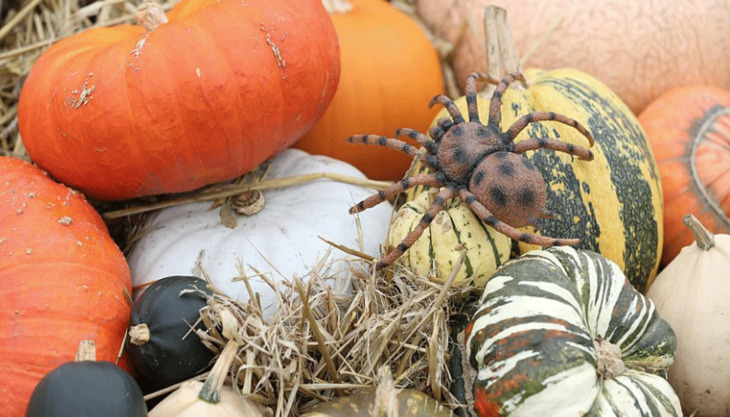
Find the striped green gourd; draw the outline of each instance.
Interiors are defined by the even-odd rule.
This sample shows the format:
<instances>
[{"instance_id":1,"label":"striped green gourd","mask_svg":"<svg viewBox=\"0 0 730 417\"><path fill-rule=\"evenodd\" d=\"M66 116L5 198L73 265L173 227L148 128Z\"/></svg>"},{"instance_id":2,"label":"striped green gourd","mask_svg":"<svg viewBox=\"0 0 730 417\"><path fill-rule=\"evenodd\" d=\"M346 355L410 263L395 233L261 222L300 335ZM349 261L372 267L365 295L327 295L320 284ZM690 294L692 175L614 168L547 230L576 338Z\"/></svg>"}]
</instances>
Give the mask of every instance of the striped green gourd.
<instances>
[{"instance_id":1,"label":"striped green gourd","mask_svg":"<svg viewBox=\"0 0 730 417\"><path fill-rule=\"evenodd\" d=\"M536 231L530 226L524 230L547 236L565 238L580 238L577 248L600 253L618 264L633 284L642 292L648 288L657 273L663 244L663 204L661 184L656 161L649 146L647 138L634 114L608 87L591 76L577 70L565 69L546 71L534 69L523 71L529 83L525 88L519 83L513 83L503 96L501 128L506 129L521 116L538 111L550 111L574 118L588 129L595 138L595 144L591 149L595 156L593 161L583 161L564 153L543 149L528 152L524 155L538 168L546 182L547 197L546 208L555 214L554 219L540 219L541 231ZM572 127L555 122L532 123L516 138L516 142L529 138L552 138L583 146L588 145L585 137ZM490 93L484 92L478 96L479 113L483 123L487 121ZM454 100L466 118L467 112L465 97ZM540 247L519 243L519 253L524 253ZM425 188L417 187L408 194L409 199L415 198ZM444 110L438 114L434 122L449 115ZM423 165L418 165L415 172L423 172L427 170Z\"/></svg>"},{"instance_id":2,"label":"striped green gourd","mask_svg":"<svg viewBox=\"0 0 730 417\"><path fill-rule=\"evenodd\" d=\"M467 355L477 374L474 386L475 407L481 417L508 416L661 417L665 416L682 417L678 397L665 378L668 367L673 363L676 346L675 334L667 322L659 317L652 302L630 285L617 265L599 254L566 247L555 247L526 254L506 264L488 281L480 302L480 306L467 330Z\"/></svg>"},{"instance_id":3,"label":"striped green gourd","mask_svg":"<svg viewBox=\"0 0 730 417\"><path fill-rule=\"evenodd\" d=\"M402 255L401 262L408 268L419 274L425 275L433 268L436 278L444 282L449 276L460 255L460 247L466 247L466 253L463 264L456 276L454 283L468 281L479 288L483 288L488 278L510 257L511 243L509 238L496 232L490 227L478 219L470 209L457 197L448 201L443 210L439 212L420 238L414 244L411 248ZM431 204L428 190L424 191L414 199L405 203L398 211L390 226L386 243L387 248L396 247L405 237L412 230L419 224Z\"/></svg>"}]
</instances>

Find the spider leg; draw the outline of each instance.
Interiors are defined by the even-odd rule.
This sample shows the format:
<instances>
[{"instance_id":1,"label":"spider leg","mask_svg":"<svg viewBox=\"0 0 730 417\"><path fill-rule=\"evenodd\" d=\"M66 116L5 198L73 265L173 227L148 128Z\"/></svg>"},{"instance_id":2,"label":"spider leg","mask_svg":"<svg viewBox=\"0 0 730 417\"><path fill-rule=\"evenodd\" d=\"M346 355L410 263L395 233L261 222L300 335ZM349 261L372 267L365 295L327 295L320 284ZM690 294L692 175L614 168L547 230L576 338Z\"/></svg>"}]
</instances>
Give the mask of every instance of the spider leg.
<instances>
[{"instance_id":1,"label":"spider leg","mask_svg":"<svg viewBox=\"0 0 730 417\"><path fill-rule=\"evenodd\" d=\"M523 74L518 72L509 74L502 79L494 91L491 98L489 110L488 125L492 126L498 129L501 122L501 118L502 96L510 84L516 80L520 80L524 84L526 84L526 80Z\"/></svg>"},{"instance_id":2,"label":"spider leg","mask_svg":"<svg viewBox=\"0 0 730 417\"><path fill-rule=\"evenodd\" d=\"M488 74L479 72L472 72L467 78L465 89L465 96L467 104L469 121L472 122L479 122L479 118L477 101L476 80L485 81L491 84L497 85L501 82L493 78Z\"/></svg>"},{"instance_id":3,"label":"spider leg","mask_svg":"<svg viewBox=\"0 0 730 417\"><path fill-rule=\"evenodd\" d=\"M460 189L459 195L464 203L483 221L488 225L497 231L511 238L525 243L538 245L543 247L569 245L574 245L579 243L579 239L564 239L547 237L521 231L497 219L485 206L478 202L474 194L465 189Z\"/></svg>"},{"instance_id":4,"label":"spider leg","mask_svg":"<svg viewBox=\"0 0 730 417\"><path fill-rule=\"evenodd\" d=\"M415 140L425 148L429 153L429 154L436 155L438 150L438 144L432 140L422 133L410 128L400 128L395 131L395 137L398 138L405 136Z\"/></svg>"},{"instance_id":5,"label":"spider leg","mask_svg":"<svg viewBox=\"0 0 730 417\"><path fill-rule=\"evenodd\" d=\"M594 153L588 149L578 145L554 139L530 138L514 144L510 147L513 153L522 153L531 150L535 150L541 148L549 149L566 153L577 156L581 159L590 161L594 159Z\"/></svg>"},{"instance_id":6,"label":"spider leg","mask_svg":"<svg viewBox=\"0 0 730 417\"><path fill-rule=\"evenodd\" d=\"M539 217L544 218L549 218L551 219L555 217L555 214L552 212L544 208L540 209Z\"/></svg>"},{"instance_id":7,"label":"spider leg","mask_svg":"<svg viewBox=\"0 0 730 417\"><path fill-rule=\"evenodd\" d=\"M588 139L590 146L594 146L594 139L591 133L587 131L587 129L577 121L569 117L551 112L537 112L525 115L513 123L511 127L504 133L505 137L511 142L529 123L543 121L554 121L562 123L572 127L576 129Z\"/></svg>"},{"instance_id":8,"label":"spider leg","mask_svg":"<svg viewBox=\"0 0 730 417\"><path fill-rule=\"evenodd\" d=\"M376 265L376 269L381 269L392 264L407 250L412 246L423 233L439 212L443 209L446 202L456 194L455 190L451 188L443 188L437 195L429 208L414 229L410 231L402 241L392 250L378 261Z\"/></svg>"},{"instance_id":9,"label":"spider leg","mask_svg":"<svg viewBox=\"0 0 730 417\"><path fill-rule=\"evenodd\" d=\"M396 196L400 193L412 187L422 185L427 185L435 187L441 186L442 184L434 174L418 174L411 177L407 177L398 182L395 183L386 189L372 195L361 201L349 209L350 214L358 213Z\"/></svg>"},{"instance_id":10,"label":"spider leg","mask_svg":"<svg viewBox=\"0 0 730 417\"><path fill-rule=\"evenodd\" d=\"M411 156L416 156L419 149L401 140L375 135L353 135L347 139L347 143L368 144L384 146L395 150L403 152Z\"/></svg>"},{"instance_id":11,"label":"spider leg","mask_svg":"<svg viewBox=\"0 0 730 417\"><path fill-rule=\"evenodd\" d=\"M448 97L442 94L440 94L432 98L429 103L429 108L437 103L441 103L446 109L450 115L452 119L455 124L459 124L464 122L463 116L462 116L460 111L456 104Z\"/></svg>"},{"instance_id":12,"label":"spider leg","mask_svg":"<svg viewBox=\"0 0 730 417\"><path fill-rule=\"evenodd\" d=\"M435 142L439 143L441 139L446 131L454 125L454 123L451 119L447 118L440 118L437 122L437 124L429 128L429 135L433 138Z\"/></svg>"}]
</instances>

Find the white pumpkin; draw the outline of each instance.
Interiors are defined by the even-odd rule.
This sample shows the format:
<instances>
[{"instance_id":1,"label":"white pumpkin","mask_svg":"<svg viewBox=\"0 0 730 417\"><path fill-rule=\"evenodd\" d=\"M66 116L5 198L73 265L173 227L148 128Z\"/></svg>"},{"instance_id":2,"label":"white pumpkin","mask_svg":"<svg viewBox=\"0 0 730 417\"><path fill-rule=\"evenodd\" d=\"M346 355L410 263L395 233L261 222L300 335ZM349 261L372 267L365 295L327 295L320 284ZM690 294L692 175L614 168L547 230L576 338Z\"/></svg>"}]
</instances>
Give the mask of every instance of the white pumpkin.
<instances>
[{"instance_id":1,"label":"white pumpkin","mask_svg":"<svg viewBox=\"0 0 730 417\"><path fill-rule=\"evenodd\" d=\"M329 275L337 275L338 270L347 272L347 260L353 257L331 246L320 238L364 252L375 257L380 257L380 246L385 240L392 213L392 205L381 204L360 215L348 214L348 208L372 194L375 190L328 179L318 179L295 186L264 191L265 205L257 214L237 217L237 226L232 229L222 225L218 210L209 210L211 202L192 203L164 209L147 221L147 231L131 250L128 259L135 287L171 275L199 275L201 267L219 289L231 297L244 301L249 298L246 286L239 279L241 265L255 293L259 293L265 316L269 317L276 310L277 300L275 293L256 273L253 268L278 282L291 279L295 274L306 280L306 276L331 249L327 262L330 266ZM287 149L272 158L266 179L284 178L322 172L365 178L361 172L347 163L327 157L311 155L301 150ZM362 248L359 241L358 216L362 232Z\"/></svg>"}]
</instances>

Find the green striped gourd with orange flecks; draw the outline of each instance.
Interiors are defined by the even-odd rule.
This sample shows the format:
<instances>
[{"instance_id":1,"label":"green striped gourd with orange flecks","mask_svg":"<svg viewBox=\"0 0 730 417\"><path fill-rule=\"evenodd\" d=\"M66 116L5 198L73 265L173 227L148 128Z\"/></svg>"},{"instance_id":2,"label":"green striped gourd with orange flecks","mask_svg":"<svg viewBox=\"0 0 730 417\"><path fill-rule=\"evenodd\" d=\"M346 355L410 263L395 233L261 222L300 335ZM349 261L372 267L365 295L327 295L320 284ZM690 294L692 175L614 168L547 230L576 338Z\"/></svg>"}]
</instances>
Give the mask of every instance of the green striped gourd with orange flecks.
<instances>
[{"instance_id":1,"label":"green striped gourd with orange flecks","mask_svg":"<svg viewBox=\"0 0 730 417\"><path fill-rule=\"evenodd\" d=\"M477 312L467 330L467 353L470 363L477 371L474 387L475 408L481 417L506 416L567 416L682 417L680 405L676 394L666 379L666 371L673 362L676 348L675 334L669 324L658 315L652 302L629 284L617 265L595 252L578 250L568 247L555 247L531 252L506 264L488 281Z\"/></svg>"},{"instance_id":2,"label":"green striped gourd with orange flecks","mask_svg":"<svg viewBox=\"0 0 730 417\"><path fill-rule=\"evenodd\" d=\"M595 138L595 145L591 149L595 156L594 161L583 161L564 153L543 149L528 152L524 155L537 167L545 180L547 188L546 208L555 214L554 219L540 219L540 232L529 226L524 230L547 236L565 238L580 238L577 248L600 253L619 265L631 282L641 291L647 289L657 273L663 244L663 205L661 184L656 161L643 131L634 114L609 88L591 76L576 70L566 69L547 71L533 69L524 71L528 84L526 88L514 82L503 96L501 128L505 130L520 117L535 111L552 111L575 119L588 129ZM514 141L518 142L528 138L552 138L587 147L586 137L572 127L555 122L530 123ZM478 97L480 120L484 123L489 112L489 94L481 93ZM465 98L461 97L454 101L466 117L467 113ZM540 247L519 243L520 254ZM408 199L414 199L424 188L417 187L408 194ZM414 171L421 172L428 170L419 164ZM443 110L434 121L449 115Z\"/></svg>"},{"instance_id":3,"label":"green striped gourd with orange flecks","mask_svg":"<svg viewBox=\"0 0 730 417\"><path fill-rule=\"evenodd\" d=\"M457 197L448 201L443 210L438 213L419 239L400 258L403 265L419 274L427 274L432 268L437 280L446 281L451 273L460 255L460 248L464 247L467 251L462 266L453 281L457 283L467 281L479 288L483 288L487 280L510 256L511 242L508 237L496 232L482 221ZM386 246L388 250L398 245L419 223L431 204L428 191L424 191L413 200L406 202L398 211L389 228Z\"/></svg>"}]
</instances>

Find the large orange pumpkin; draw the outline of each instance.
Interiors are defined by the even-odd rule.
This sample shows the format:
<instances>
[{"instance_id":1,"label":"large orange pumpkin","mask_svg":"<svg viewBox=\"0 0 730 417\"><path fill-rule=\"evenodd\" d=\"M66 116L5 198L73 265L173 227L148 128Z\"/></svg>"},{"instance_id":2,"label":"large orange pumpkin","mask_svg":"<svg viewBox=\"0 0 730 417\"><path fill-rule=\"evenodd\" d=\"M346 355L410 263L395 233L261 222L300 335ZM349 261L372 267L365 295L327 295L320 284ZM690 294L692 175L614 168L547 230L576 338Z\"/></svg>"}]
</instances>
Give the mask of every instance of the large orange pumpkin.
<instances>
[{"instance_id":1,"label":"large orange pumpkin","mask_svg":"<svg viewBox=\"0 0 730 417\"><path fill-rule=\"evenodd\" d=\"M603 82L613 91L637 114L651 101L667 89L691 83L701 83L730 88L730 38L727 34L730 23L730 3L726 1L700 0L696 1L678 1L594 0L579 2L568 0L416 0L417 12L437 37L447 40L455 46L452 55L456 81L462 84L471 71L486 71L486 52L483 22L485 5L494 5L506 8L515 43L525 59L524 66L551 69L568 67L588 73Z\"/></svg>"},{"instance_id":2,"label":"large orange pumpkin","mask_svg":"<svg viewBox=\"0 0 730 417\"><path fill-rule=\"evenodd\" d=\"M443 90L443 79L438 55L424 32L413 19L384 0L327 0L340 43L342 72L338 89L330 106L315 127L293 146L314 154L324 154L352 164L372 179L393 180L402 178L412 159L406 155L395 152L384 152L376 147L348 144L345 139L354 134L366 133L392 137L397 128L408 127L421 131L426 131L437 110L429 109L426 103Z\"/></svg>"},{"instance_id":3,"label":"large orange pumpkin","mask_svg":"<svg viewBox=\"0 0 730 417\"><path fill-rule=\"evenodd\" d=\"M126 260L109 235L101 218L81 194L51 180L42 171L28 163L16 158L0 157L0 408L3 416L24 417L26 405L35 386L44 375L63 363L73 360L80 340L89 338L95 342L98 359L114 362L123 340L131 309L123 291L131 291L131 280Z\"/></svg>"},{"instance_id":4,"label":"large orange pumpkin","mask_svg":"<svg viewBox=\"0 0 730 417\"><path fill-rule=\"evenodd\" d=\"M55 43L36 61L21 92L18 112L20 132L32 160L59 180L95 198L112 200L145 195L185 191L241 175L297 140L313 126L326 109L336 89L339 77L339 51L334 27L319 0L290 1L286 0L182 0L167 15L168 20L150 31L135 25L90 29Z\"/></svg>"},{"instance_id":5,"label":"large orange pumpkin","mask_svg":"<svg viewBox=\"0 0 730 417\"><path fill-rule=\"evenodd\" d=\"M639 115L639 120L649 140L659 168L664 196L664 228L665 234L662 264L667 265L683 248L694 242L694 236L683 222L684 214L694 214L706 228L717 234L730 232L730 91L710 86L691 85L673 89L660 96Z\"/></svg>"}]
</instances>

